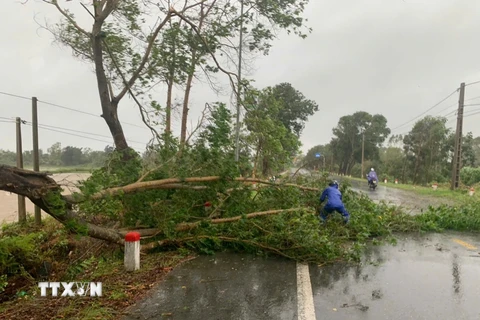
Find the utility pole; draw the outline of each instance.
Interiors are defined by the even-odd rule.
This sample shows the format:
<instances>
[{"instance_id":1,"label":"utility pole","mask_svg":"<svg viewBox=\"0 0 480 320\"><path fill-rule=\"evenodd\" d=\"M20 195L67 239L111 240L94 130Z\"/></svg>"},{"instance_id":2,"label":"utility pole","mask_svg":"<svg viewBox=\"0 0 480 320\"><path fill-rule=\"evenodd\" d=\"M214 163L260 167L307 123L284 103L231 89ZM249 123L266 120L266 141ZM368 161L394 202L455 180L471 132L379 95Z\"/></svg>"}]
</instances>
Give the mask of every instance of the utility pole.
<instances>
[{"instance_id":1,"label":"utility pole","mask_svg":"<svg viewBox=\"0 0 480 320\"><path fill-rule=\"evenodd\" d=\"M460 89L458 110L457 113L457 121L455 139L455 150L453 155L452 164L452 174L451 189L454 190L459 187L460 178L460 174L462 153L463 119L464 103L465 87L465 83L461 83Z\"/></svg>"},{"instance_id":2,"label":"utility pole","mask_svg":"<svg viewBox=\"0 0 480 320\"><path fill-rule=\"evenodd\" d=\"M239 160L239 145L240 123L240 116L241 94L241 85L242 63L243 39L243 23L244 5L244 1L240 0L241 6L240 26L239 47L239 59L238 68L237 101L236 124L235 152L235 161L238 162Z\"/></svg>"},{"instance_id":3,"label":"utility pole","mask_svg":"<svg viewBox=\"0 0 480 320\"><path fill-rule=\"evenodd\" d=\"M331 163L330 168L330 172L334 173L333 172L333 159L334 161L333 156L333 152L332 150Z\"/></svg>"},{"instance_id":4,"label":"utility pole","mask_svg":"<svg viewBox=\"0 0 480 320\"><path fill-rule=\"evenodd\" d=\"M364 136L364 128L362 131L362 152L361 169L361 178L365 177L364 176L364 139L365 141Z\"/></svg>"},{"instance_id":5,"label":"utility pole","mask_svg":"<svg viewBox=\"0 0 480 320\"><path fill-rule=\"evenodd\" d=\"M39 156L38 133L38 122L37 101L38 101L36 97L32 97L32 122L33 144L33 167L34 171L39 172ZM39 207L35 205L34 213L36 225L41 225L41 211Z\"/></svg>"},{"instance_id":6,"label":"utility pole","mask_svg":"<svg viewBox=\"0 0 480 320\"><path fill-rule=\"evenodd\" d=\"M23 169L23 152L22 148L21 125L21 118L17 116L16 121L16 138L17 164L17 168ZM21 224L22 223L26 222L26 208L25 197L23 196L18 195L18 220Z\"/></svg>"}]
</instances>

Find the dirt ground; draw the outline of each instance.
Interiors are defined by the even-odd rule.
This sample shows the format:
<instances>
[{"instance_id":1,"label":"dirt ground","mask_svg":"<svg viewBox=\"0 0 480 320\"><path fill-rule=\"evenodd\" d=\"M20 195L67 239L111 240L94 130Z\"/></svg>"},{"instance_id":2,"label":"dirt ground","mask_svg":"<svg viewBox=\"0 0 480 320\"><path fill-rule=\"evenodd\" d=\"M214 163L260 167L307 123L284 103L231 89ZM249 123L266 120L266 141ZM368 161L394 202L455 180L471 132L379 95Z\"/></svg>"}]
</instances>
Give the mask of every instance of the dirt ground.
<instances>
[{"instance_id":1,"label":"dirt ground","mask_svg":"<svg viewBox=\"0 0 480 320\"><path fill-rule=\"evenodd\" d=\"M14 222L18 221L18 197L16 194L0 191L0 224ZM87 179L90 175L89 173L64 173L60 174L53 174L52 178L64 188L64 194L69 194L77 190L76 185L78 181ZM34 206L32 202L27 198L25 199L27 215L33 215L34 211ZM42 211L42 217L46 217L48 215Z\"/></svg>"}]
</instances>

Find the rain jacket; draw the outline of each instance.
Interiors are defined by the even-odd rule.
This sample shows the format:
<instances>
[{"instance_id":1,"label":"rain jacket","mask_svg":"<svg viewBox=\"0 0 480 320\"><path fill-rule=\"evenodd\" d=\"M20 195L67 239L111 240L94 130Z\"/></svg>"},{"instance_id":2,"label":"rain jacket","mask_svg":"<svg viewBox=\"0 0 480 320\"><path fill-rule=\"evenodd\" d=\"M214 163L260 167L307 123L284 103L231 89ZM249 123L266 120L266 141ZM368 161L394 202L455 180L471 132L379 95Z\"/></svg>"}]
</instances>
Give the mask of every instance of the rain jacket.
<instances>
[{"instance_id":1,"label":"rain jacket","mask_svg":"<svg viewBox=\"0 0 480 320\"><path fill-rule=\"evenodd\" d=\"M325 204L325 208L341 208L344 206L342 200L342 195L337 186L330 186L324 190L320 198L320 202L324 202L326 197L328 200L326 206Z\"/></svg>"},{"instance_id":2,"label":"rain jacket","mask_svg":"<svg viewBox=\"0 0 480 320\"><path fill-rule=\"evenodd\" d=\"M377 175L375 171L370 171L368 175L368 179L369 181L376 180L378 181L378 179Z\"/></svg>"}]
</instances>

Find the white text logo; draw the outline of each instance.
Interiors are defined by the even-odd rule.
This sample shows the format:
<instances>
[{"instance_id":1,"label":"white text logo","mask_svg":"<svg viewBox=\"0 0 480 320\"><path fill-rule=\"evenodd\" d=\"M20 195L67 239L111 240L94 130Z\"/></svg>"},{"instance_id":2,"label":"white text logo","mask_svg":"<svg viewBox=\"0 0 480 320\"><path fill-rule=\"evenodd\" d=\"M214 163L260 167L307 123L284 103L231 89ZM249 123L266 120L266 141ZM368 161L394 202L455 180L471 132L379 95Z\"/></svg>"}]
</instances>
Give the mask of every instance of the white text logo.
<instances>
[{"instance_id":1,"label":"white text logo","mask_svg":"<svg viewBox=\"0 0 480 320\"><path fill-rule=\"evenodd\" d=\"M56 297L60 295L62 297L86 296L88 295L92 297L97 296L102 296L102 283L100 282L95 283L95 282L41 282L37 285L41 290L41 297L47 297L47 291L50 291L52 296ZM60 288L62 292L60 293Z\"/></svg>"}]
</instances>

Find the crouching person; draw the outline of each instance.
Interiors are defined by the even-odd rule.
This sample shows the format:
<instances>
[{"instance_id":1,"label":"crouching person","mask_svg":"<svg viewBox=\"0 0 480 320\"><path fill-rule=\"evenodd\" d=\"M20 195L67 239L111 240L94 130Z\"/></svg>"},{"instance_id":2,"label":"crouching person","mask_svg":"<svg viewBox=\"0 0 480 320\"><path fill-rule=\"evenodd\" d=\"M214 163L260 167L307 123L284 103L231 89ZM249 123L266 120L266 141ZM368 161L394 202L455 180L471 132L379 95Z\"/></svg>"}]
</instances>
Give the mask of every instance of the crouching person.
<instances>
[{"instance_id":1,"label":"crouching person","mask_svg":"<svg viewBox=\"0 0 480 320\"><path fill-rule=\"evenodd\" d=\"M328 216L336 211L340 213L343 216L345 225L349 222L350 216L343 203L342 199L342 195L338 188L338 181L331 181L328 186L323 192L320 198L320 203L322 203L327 199L326 205L320 210L320 214L319 216L322 222L325 223Z\"/></svg>"}]
</instances>

